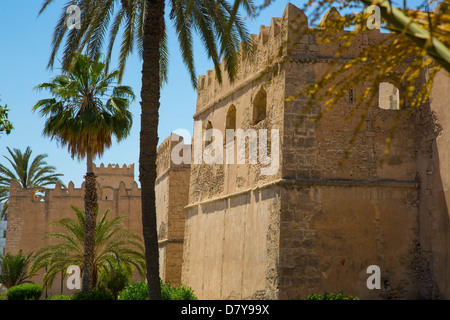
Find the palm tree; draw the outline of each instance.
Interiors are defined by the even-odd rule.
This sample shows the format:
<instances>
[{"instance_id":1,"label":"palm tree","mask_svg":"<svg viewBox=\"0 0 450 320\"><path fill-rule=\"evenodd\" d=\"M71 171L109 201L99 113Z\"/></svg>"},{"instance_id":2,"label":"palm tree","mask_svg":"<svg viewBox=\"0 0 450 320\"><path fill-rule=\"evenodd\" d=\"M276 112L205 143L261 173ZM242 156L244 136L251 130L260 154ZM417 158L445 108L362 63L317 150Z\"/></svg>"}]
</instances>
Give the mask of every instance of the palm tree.
<instances>
[{"instance_id":1,"label":"palm tree","mask_svg":"<svg viewBox=\"0 0 450 320\"><path fill-rule=\"evenodd\" d=\"M85 178L85 203L86 221L85 260L84 264L83 291L87 291L93 288L94 239L95 221L95 212L97 205L97 193L95 176L93 170L93 160L95 156L101 157L105 149L111 146L113 134L120 141L128 136L132 123L132 116L128 109L130 104L134 99L133 90L128 86L114 85L119 75L117 70L110 73L105 73L105 64L99 61L99 55L93 59L82 54L76 61L71 73L66 72L56 77L50 82L38 85L36 89L49 91L54 98L39 100L33 108L33 112L39 109L40 115L47 118L43 132L44 135L56 140L63 146L67 146L72 158L77 157L81 159L86 158L87 172Z\"/></svg>"},{"instance_id":2,"label":"palm tree","mask_svg":"<svg viewBox=\"0 0 450 320\"><path fill-rule=\"evenodd\" d=\"M99 275L110 270L110 266L120 261L121 265L128 266L134 266L139 273L143 276L145 275L145 262L141 237L137 234L131 233L124 227L122 223L128 217L122 216L107 220L110 210L107 210L97 223L98 207L94 213L95 223L95 236L93 269L92 273L93 277L93 289L98 283L98 279ZM68 267L72 265L79 266L83 273L87 272L84 263L85 222L87 218L84 212L73 206L72 207L76 215L76 219L66 218L50 224L63 228L63 232L59 232L47 234L45 238L51 238L61 240L57 243L51 244L38 250L32 263L30 270L31 274L35 274L39 269L46 268L44 276L43 285L51 287L56 276L62 272L65 273Z\"/></svg>"},{"instance_id":3,"label":"palm tree","mask_svg":"<svg viewBox=\"0 0 450 320\"><path fill-rule=\"evenodd\" d=\"M44 159L49 156L46 154L39 154L33 159L31 158L32 152L31 148L27 147L24 153L18 149L11 150L8 146L7 149L11 157L3 156L9 162L12 167L12 169L0 164L0 200L3 204L1 216L4 215L8 207L8 202L11 180L17 180L23 188L29 189L37 187L43 187L59 183L65 187L59 177L64 176L61 174L55 173L56 168L47 164L47 163Z\"/></svg>"},{"instance_id":4,"label":"palm tree","mask_svg":"<svg viewBox=\"0 0 450 320\"><path fill-rule=\"evenodd\" d=\"M5 255L0 255L0 283L9 288L25 283L30 282L28 279L32 276L30 274L28 271L30 264L32 252L22 256L22 249L15 255L8 253Z\"/></svg>"},{"instance_id":5,"label":"palm tree","mask_svg":"<svg viewBox=\"0 0 450 320\"><path fill-rule=\"evenodd\" d=\"M102 49L105 42L105 36L111 22L106 59L110 61L112 48L122 22L124 27L119 59L119 69L123 75L127 58L136 47L143 61L141 97L141 122L139 168L139 178L141 185L142 219L147 267L147 279L150 299L161 299L155 201L156 157L158 141L158 131L160 100L160 88L167 79L167 71L168 59L165 14L166 4L165 0L121 0L119 9L113 18L115 6L120 1L114 0L99 1L87 0L75 0L64 7L61 17L56 26L52 42L53 47L47 67L52 68L59 48L67 32L66 21L68 5L79 5L82 19L80 29L69 30L61 66L67 70L72 70L72 61L86 49L88 56L96 56ZM234 81L237 71L239 46L242 44L244 50L251 52L248 32L238 11L241 7L248 15L254 15L253 0L244 0L233 6L227 0L169 0L170 8L170 19L173 23L177 34L183 59L191 76L192 85L197 88L197 81L193 53L193 32L198 33L209 58L213 61L218 81L223 81L219 58L223 56L229 80ZM55 0L44 0L41 12Z\"/></svg>"},{"instance_id":6,"label":"palm tree","mask_svg":"<svg viewBox=\"0 0 450 320\"><path fill-rule=\"evenodd\" d=\"M120 262L120 259L116 259L116 261L109 261L101 270L99 277L99 286L107 291L112 294L115 300L118 298L118 294L132 281L133 271L130 264ZM145 262L144 258L141 259ZM142 275L146 274L144 272Z\"/></svg>"}]
</instances>

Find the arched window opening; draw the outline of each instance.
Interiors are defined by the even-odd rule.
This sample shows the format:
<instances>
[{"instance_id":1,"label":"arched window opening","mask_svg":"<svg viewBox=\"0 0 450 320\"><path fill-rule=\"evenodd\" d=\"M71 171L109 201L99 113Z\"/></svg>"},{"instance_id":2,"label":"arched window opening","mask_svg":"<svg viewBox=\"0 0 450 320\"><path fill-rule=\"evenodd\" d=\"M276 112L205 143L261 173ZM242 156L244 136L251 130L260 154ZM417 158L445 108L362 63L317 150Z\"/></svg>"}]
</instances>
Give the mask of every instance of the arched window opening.
<instances>
[{"instance_id":1,"label":"arched window opening","mask_svg":"<svg viewBox=\"0 0 450 320\"><path fill-rule=\"evenodd\" d=\"M266 118L267 98L267 94L265 90L261 88L256 95L253 101L253 115L252 124L254 125L258 123Z\"/></svg>"},{"instance_id":2,"label":"arched window opening","mask_svg":"<svg viewBox=\"0 0 450 320\"><path fill-rule=\"evenodd\" d=\"M236 109L234 105L233 106L232 104L228 110L226 118L226 129L229 129L236 130Z\"/></svg>"},{"instance_id":3,"label":"arched window opening","mask_svg":"<svg viewBox=\"0 0 450 320\"><path fill-rule=\"evenodd\" d=\"M381 109L390 110L399 110L399 91L397 87L396 87L392 84L388 82L382 82L379 86L379 106Z\"/></svg>"},{"instance_id":4,"label":"arched window opening","mask_svg":"<svg viewBox=\"0 0 450 320\"><path fill-rule=\"evenodd\" d=\"M101 191L101 199L104 200L113 200L114 198L114 191L112 189L108 188L103 188Z\"/></svg>"},{"instance_id":5,"label":"arched window opening","mask_svg":"<svg viewBox=\"0 0 450 320\"><path fill-rule=\"evenodd\" d=\"M35 202L44 202L45 200L46 193L46 189L35 189L33 192L33 196L32 200Z\"/></svg>"},{"instance_id":6,"label":"arched window opening","mask_svg":"<svg viewBox=\"0 0 450 320\"><path fill-rule=\"evenodd\" d=\"M211 144L214 139L214 137L212 135L212 131L213 130L209 131L209 135L208 132L208 130L213 129L213 127L211 121L208 121L206 128L206 135L205 144L205 148L209 145Z\"/></svg>"}]
</instances>

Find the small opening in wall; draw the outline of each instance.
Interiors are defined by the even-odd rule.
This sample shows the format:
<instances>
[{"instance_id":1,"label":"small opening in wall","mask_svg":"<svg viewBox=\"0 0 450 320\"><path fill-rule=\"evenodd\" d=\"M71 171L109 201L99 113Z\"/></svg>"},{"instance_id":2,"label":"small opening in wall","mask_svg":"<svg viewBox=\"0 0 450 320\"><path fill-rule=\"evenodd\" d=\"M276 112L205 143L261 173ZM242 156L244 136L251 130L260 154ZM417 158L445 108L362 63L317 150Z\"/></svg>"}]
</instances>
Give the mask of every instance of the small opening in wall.
<instances>
[{"instance_id":1,"label":"small opening in wall","mask_svg":"<svg viewBox=\"0 0 450 320\"><path fill-rule=\"evenodd\" d=\"M205 148L209 145L211 144L214 139L214 136L212 136L212 130L208 132L208 130L213 129L213 127L211 121L208 121L205 132L206 132L205 143Z\"/></svg>"},{"instance_id":2,"label":"small opening in wall","mask_svg":"<svg viewBox=\"0 0 450 320\"><path fill-rule=\"evenodd\" d=\"M232 104L228 110L226 118L226 129L229 129L236 130L236 109L234 105L233 106Z\"/></svg>"},{"instance_id":3,"label":"small opening in wall","mask_svg":"<svg viewBox=\"0 0 450 320\"><path fill-rule=\"evenodd\" d=\"M350 89L348 93L348 99L349 103L353 103L353 89Z\"/></svg>"},{"instance_id":4,"label":"small opening in wall","mask_svg":"<svg viewBox=\"0 0 450 320\"><path fill-rule=\"evenodd\" d=\"M227 130L233 130L233 138L237 127L236 120L236 109L234 105L231 105L228 110L226 118L225 129L226 129L224 135L224 144L226 144L228 142L234 141L234 137L232 141L227 141Z\"/></svg>"},{"instance_id":5,"label":"small opening in wall","mask_svg":"<svg viewBox=\"0 0 450 320\"><path fill-rule=\"evenodd\" d=\"M113 190L109 188L103 188L101 191L101 199L104 200L113 200L114 198Z\"/></svg>"},{"instance_id":6,"label":"small opening in wall","mask_svg":"<svg viewBox=\"0 0 450 320\"><path fill-rule=\"evenodd\" d=\"M382 82L379 86L379 106L381 109L390 110L399 110L399 91L397 87L396 87L392 84L388 82Z\"/></svg>"},{"instance_id":7,"label":"small opening in wall","mask_svg":"<svg viewBox=\"0 0 450 320\"><path fill-rule=\"evenodd\" d=\"M35 202L44 202L45 200L45 189L38 189L33 192L33 196L32 200Z\"/></svg>"},{"instance_id":8,"label":"small opening in wall","mask_svg":"<svg viewBox=\"0 0 450 320\"><path fill-rule=\"evenodd\" d=\"M265 90L261 88L256 95L253 101L253 117L252 122L254 125L258 123L266 118L267 100L267 94Z\"/></svg>"}]
</instances>

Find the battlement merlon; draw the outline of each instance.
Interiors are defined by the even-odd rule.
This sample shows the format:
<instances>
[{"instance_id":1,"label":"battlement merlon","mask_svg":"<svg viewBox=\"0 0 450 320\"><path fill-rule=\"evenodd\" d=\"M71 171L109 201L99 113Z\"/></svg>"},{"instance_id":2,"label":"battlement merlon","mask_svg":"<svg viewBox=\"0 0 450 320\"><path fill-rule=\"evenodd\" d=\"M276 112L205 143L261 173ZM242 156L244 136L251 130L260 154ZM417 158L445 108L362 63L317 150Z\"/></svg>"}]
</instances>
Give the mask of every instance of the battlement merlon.
<instances>
[{"instance_id":1,"label":"battlement merlon","mask_svg":"<svg viewBox=\"0 0 450 320\"><path fill-rule=\"evenodd\" d=\"M183 151L192 148L192 144L185 144L183 137L176 134L172 133L160 144L157 150L157 176L158 178L165 174L169 169L190 169L190 165L183 163L174 163L172 156L172 152L176 152L178 157L183 157ZM190 155L191 153L187 151L186 156ZM176 147L176 150L173 149Z\"/></svg>"},{"instance_id":2,"label":"battlement merlon","mask_svg":"<svg viewBox=\"0 0 450 320\"><path fill-rule=\"evenodd\" d=\"M308 62L331 60L339 47L334 43L318 43L317 35L307 30L313 30L308 27L308 19L304 12L290 2L286 7L281 18L275 17L271 19L270 26L261 25L258 35L252 34L250 38L253 49L251 60L248 53L243 50L242 43L240 50L240 59L238 63L238 73L234 82L230 83L225 67L225 61L221 62L222 84L218 83L215 69L207 70L206 74L199 76L198 83L197 101L195 117L216 103L259 78L265 73L276 73L288 59L296 59ZM360 45L350 48L342 55L342 59L358 57L363 49L380 41L391 34L381 33L377 28L369 31L361 31L356 37L354 41ZM334 19L341 14L333 6L324 15L319 23L319 27L329 19ZM343 33L350 32L342 29Z\"/></svg>"}]
</instances>

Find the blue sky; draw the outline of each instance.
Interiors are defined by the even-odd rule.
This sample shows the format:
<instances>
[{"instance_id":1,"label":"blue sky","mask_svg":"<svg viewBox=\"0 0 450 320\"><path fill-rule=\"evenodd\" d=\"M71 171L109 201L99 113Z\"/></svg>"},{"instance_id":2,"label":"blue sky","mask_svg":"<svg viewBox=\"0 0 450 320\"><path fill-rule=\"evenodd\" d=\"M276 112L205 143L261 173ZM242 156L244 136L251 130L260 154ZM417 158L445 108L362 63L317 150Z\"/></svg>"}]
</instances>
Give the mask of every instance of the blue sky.
<instances>
[{"instance_id":1,"label":"blue sky","mask_svg":"<svg viewBox=\"0 0 450 320\"><path fill-rule=\"evenodd\" d=\"M32 148L34 156L43 153L48 154L47 163L56 166L57 171L64 174L63 180L66 184L72 180L77 188L81 185L86 169L85 162L72 159L66 149L58 146L56 142L42 136L44 119L31 112L31 108L39 100L50 96L46 93L33 90L35 85L49 80L60 72L56 69L52 71L46 69L51 47L53 29L61 13L61 8L67 1L57 0L41 15L37 15L43 1L37 0L0 0L0 105L7 104L10 110L9 117L15 128L10 135L0 135L0 163L5 163L3 156L8 154L6 147L24 150L28 145ZM160 143L173 131L180 128L192 131L196 100L196 91L192 88L187 71L182 62L173 29L169 21L169 44L170 58L169 83L162 89L159 131ZM104 163L135 164L135 176L137 181L138 175L140 117L141 60L134 54L128 61L123 83L132 86L137 97L131 108L133 115L133 125L130 137L119 143L114 143L112 147L106 151L101 159L95 159L96 164ZM249 24L249 30L253 33L258 33L260 23L269 25L271 16L281 16L288 1L277 0L276 4L265 10L256 20ZM212 63L207 58L201 46L195 46L196 69L198 74L205 74L208 69L212 69Z\"/></svg>"},{"instance_id":2,"label":"blue sky","mask_svg":"<svg viewBox=\"0 0 450 320\"><path fill-rule=\"evenodd\" d=\"M48 155L47 162L57 167L57 171L64 174L63 180L66 184L72 180L77 188L81 185L86 169L85 162L72 159L66 149L58 146L56 142L42 136L44 120L31 112L31 108L38 100L49 97L47 93L33 90L36 85L49 80L60 72L56 69L52 71L46 69L51 47L51 39L54 27L61 13L61 9L66 0L56 0L41 16L37 15L43 0L0 0L0 105L7 104L10 110L9 117L15 128L10 135L0 135L0 163L6 162L2 155L7 155L6 147L24 150L28 145L32 148L34 156L44 153ZM169 81L162 90L159 129L160 142L170 135L176 129L186 129L192 132L194 114L196 103L196 93L190 83L189 76L182 62L173 28L169 23L169 44L170 58ZM130 108L133 115L133 126L130 136L119 144L115 143L106 151L101 159L95 159L96 164L104 163L135 164L135 176L138 181L138 172L140 116L141 60L134 54L128 61L123 83L132 86L137 98ZM249 32L257 34L261 24L270 25L271 17L281 17L284 9L288 1L277 0L274 4L262 11L256 19L248 24ZM205 74L208 69L212 69L212 63L207 59L202 47L196 44L195 48L196 68L198 74ZM291 3L300 7L303 1L292 0ZM263 1L255 1L257 5Z\"/></svg>"}]
</instances>

